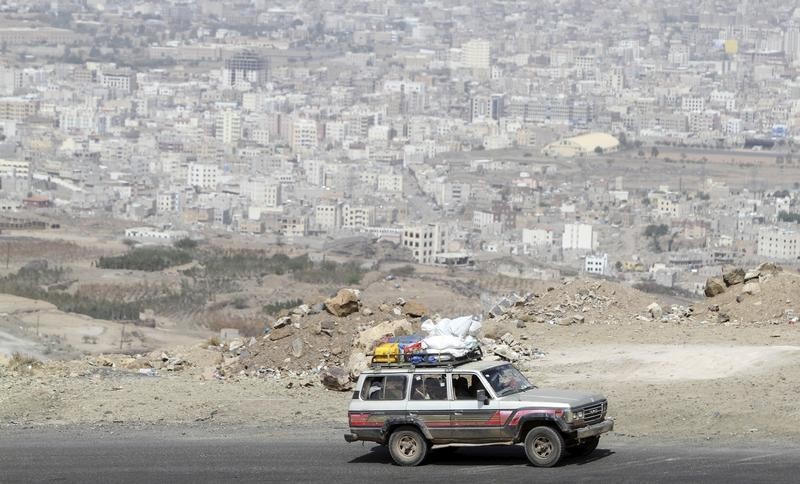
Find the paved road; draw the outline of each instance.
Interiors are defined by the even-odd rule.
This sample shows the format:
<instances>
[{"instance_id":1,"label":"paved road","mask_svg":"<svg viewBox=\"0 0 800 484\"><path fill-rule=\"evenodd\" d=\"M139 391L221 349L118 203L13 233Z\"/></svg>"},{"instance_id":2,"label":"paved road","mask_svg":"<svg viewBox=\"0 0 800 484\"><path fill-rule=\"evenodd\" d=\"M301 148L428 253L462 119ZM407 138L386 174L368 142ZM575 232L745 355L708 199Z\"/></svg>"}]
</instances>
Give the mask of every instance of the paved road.
<instances>
[{"instance_id":1,"label":"paved road","mask_svg":"<svg viewBox=\"0 0 800 484\"><path fill-rule=\"evenodd\" d=\"M23 431L3 432L0 436L0 482L102 482L106 483L149 482L191 483L204 482L418 482L422 483L479 481L484 482L699 482L707 483L756 482L797 482L797 473L800 468L800 448L716 448L709 446L661 446L611 437L601 442L599 449L588 459L567 459L557 468L541 469L528 466L521 446L464 448L454 452L435 450L427 464L416 468L401 468L393 465L383 447L344 443L339 431L300 435L290 431L229 430L221 428L182 431L164 430L96 432L52 431Z\"/></svg>"}]
</instances>

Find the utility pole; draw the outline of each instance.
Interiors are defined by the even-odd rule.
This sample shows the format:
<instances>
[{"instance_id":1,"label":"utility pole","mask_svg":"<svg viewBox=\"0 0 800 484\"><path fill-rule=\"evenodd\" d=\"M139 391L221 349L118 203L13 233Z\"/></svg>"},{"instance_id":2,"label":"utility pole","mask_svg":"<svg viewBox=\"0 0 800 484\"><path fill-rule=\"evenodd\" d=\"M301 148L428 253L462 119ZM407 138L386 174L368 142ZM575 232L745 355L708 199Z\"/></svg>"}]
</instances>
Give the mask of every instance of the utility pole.
<instances>
[{"instance_id":1,"label":"utility pole","mask_svg":"<svg viewBox=\"0 0 800 484\"><path fill-rule=\"evenodd\" d=\"M120 343L120 350L122 350L125 337L125 324L127 324L123 322L121 334Z\"/></svg>"},{"instance_id":2,"label":"utility pole","mask_svg":"<svg viewBox=\"0 0 800 484\"><path fill-rule=\"evenodd\" d=\"M10 255L10 241L7 241L6 244L6 269L10 268L9 267Z\"/></svg>"}]
</instances>

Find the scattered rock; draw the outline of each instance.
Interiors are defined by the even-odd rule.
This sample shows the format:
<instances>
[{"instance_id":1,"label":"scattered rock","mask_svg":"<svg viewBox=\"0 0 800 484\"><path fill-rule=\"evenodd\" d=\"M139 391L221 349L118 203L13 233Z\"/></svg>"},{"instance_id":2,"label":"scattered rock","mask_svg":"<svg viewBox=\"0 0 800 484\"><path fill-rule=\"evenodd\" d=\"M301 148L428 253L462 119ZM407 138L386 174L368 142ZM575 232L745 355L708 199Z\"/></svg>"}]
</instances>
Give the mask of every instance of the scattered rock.
<instances>
[{"instance_id":1,"label":"scattered rock","mask_svg":"<svg viewBox=\"0 0 800 484\"><path fill-rule=\"evenodd\" d=\"M320 374L320 380L324 387L330 390L337 391L348 391L352 389L352 383L348 374L343 368L333 367L322 371Z\"/></svg>"},{"instance_id":2,"label":"scattered rock","mask_svg":"<svg viewBox=\"0 0 800 484\"><path fill-rule=\"evenodd\" d=\"M291 314L301 316L307 316L310 312L310 308L309 306L305 304L301 304L301 305L295 308L291 311Z\"/></svg>"},{"instance_id":3,"label":"scattered rock","mask_svg":"<svg viewBox=\"0 0 800 484\"><path fill-rule=\"evenodd\" d=\"M289 327L281 327L269 333L268 339L272 341L277 341L291 336L294 332L293 328Z\"/></svg>"},{"instance_id":4,"label":"scattered rock","mask_svg":"<svg viewBox=\"0 0 800 484\"><path fill-rule=\"evenodd\" d=\"M707 297L713 297L724 292L725 292L726 286L723 278L719 277L713 277L707 279L704 292Z\"/></svg>"},{"instance_id":5,"label":"scattered rock","mask_svg":"<svg viewBox=\"0 0 800 484\"><path fill-rule=\"evenodd\" d=\"M735 268L729 271L728 271L723 274L723 280L726 286L731 286L744 283L746 272L741 268Z\"/></svg>"},{"instance_id":6,"label":"scattered rock","mask_svg":"<svg viewBox=\"0 0 800 484\"><path fill-rule=\"evenodd\" d=\"M760 271L756 269L757 270L751 270L747 271L744 278L744 282L748 282L753 280L757 280L761 277L761 273Z\"/></svg>"},{"instance_id":7,"label":"scattered rock","mask_svg":"<svg viewBox=\"0 0 800 484\"><path fill-rule=\"evenodd\" d=\"M353 289L341 289L336 296L325 301L325 308L332 314L338 317L344 317L359 311L361 306L360 295L360 291Z\"/></svg>"},{"instance_id":8,"label":"scattered rock","mask_svg":"<svg viewBox=\"0 0 800 484\"><path fill-rule=\"evenodd\" d=\"M661 307L658 303L652 302L647 308L648 313L653 320L660 320L663 315L663 311Z\"/></svg>"},{"instance_id":9,"label":"scattered rock","mask_svg":"<svg viewBox=\"0 0 800 484\"><path fill-rule=\"evenodd\" d=\"M298 358L302 357L303 353L304 346L303 344L303 340L299 338L295 338L292 342L291 349L291 353L293 357Z\"/></svg>"},{"instance_id":10,"label":"scattered rock","mask_svg":"<svg viewBox=\"0 0 800 484\"><path fill-rule=\"evenodd\" d=\"M283 328L284 327L289 325L293 322L292 321L291 317L287 316L285 316L277 319L273 325L273 329Z\"/></svg>"},{"instance_id":11,"label":"scattered rock","mask_svg":"<svg viewBox=\"0 0 800 484\"><path fill-rule=\"evenodd\" d=\"M761 285L757 282L748 282L744 284L744 286L742 292L746 294L752 295L759 294L761 291Z\"/></svg>"}]
</instances>

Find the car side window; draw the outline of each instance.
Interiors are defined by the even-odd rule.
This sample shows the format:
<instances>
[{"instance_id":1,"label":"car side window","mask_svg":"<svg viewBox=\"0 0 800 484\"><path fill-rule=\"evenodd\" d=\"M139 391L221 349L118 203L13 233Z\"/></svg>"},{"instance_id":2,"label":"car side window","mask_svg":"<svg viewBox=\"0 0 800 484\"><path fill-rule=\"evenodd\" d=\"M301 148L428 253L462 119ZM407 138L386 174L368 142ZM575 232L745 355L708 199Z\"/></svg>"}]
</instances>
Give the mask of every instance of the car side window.
<instances>
[{"instance_id":1,"label":"car side window","mask_svg":"<svg viewBox=\"0 0 800 484\"><path fill-rule=\"evenodd\" d=\"M412 377L411 400L448 400L446 379L444 374L417 374Z\"/></svg>"},{"instance_id":2,"label":"car side window","mask_svg":"<svg viewBox=\"0 0 800 484\"><path fill-rule=\"evenodd\" d=\"M361 396L362 400L402 400L405 398L406 382L406 377L402 375L394 375L392 376L379 376L366 378L362 387Z\"/></svg>"},{"instance_id":3,"label":"car side window","mask_svg":"<svg viewBox=\"0 0 800 484\"><path fill-rule=\"evenodd\" d=\"M473 374L453 374L452 377L454 396L455 400L475 400L477 397L477 390L485 390L485 388L478 376Z\"/></svg>"}]
</instances>

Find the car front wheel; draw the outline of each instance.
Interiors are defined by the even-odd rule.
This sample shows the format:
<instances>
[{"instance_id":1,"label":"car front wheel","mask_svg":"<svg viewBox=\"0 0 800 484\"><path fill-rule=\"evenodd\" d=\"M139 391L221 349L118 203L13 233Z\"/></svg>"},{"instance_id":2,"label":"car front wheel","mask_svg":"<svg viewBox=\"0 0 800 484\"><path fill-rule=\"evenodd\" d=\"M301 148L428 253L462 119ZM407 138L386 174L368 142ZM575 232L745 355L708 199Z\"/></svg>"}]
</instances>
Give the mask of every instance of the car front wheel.
<instances>
[{"instance_id":1,"label":"car front wheel","mask_svg":"<svg viewBox=\"0 0 800 484\"><path fill-rule=\"evenodd\" d=\"M556 431L549 427L542 426L533 428L529 431L525 439L525 452L532 465L539 467L551 467L558 463L562 455L564 447L564 441L561 435Z\"/></svg>"},{"instance_id":2,"label":"car front wheel","mask_svg":"<svg viewBox=\"0 0 800 484\"><path fill-rule=\"evenodd\" d=\"M426 457L429 447L427 440L424 437L417 429L410 427L403 427L393 432L390 437L389 442L389 449L391 457L396 464L402 466L415 466L420 464Z\"/></svg>"}]
</instances>

